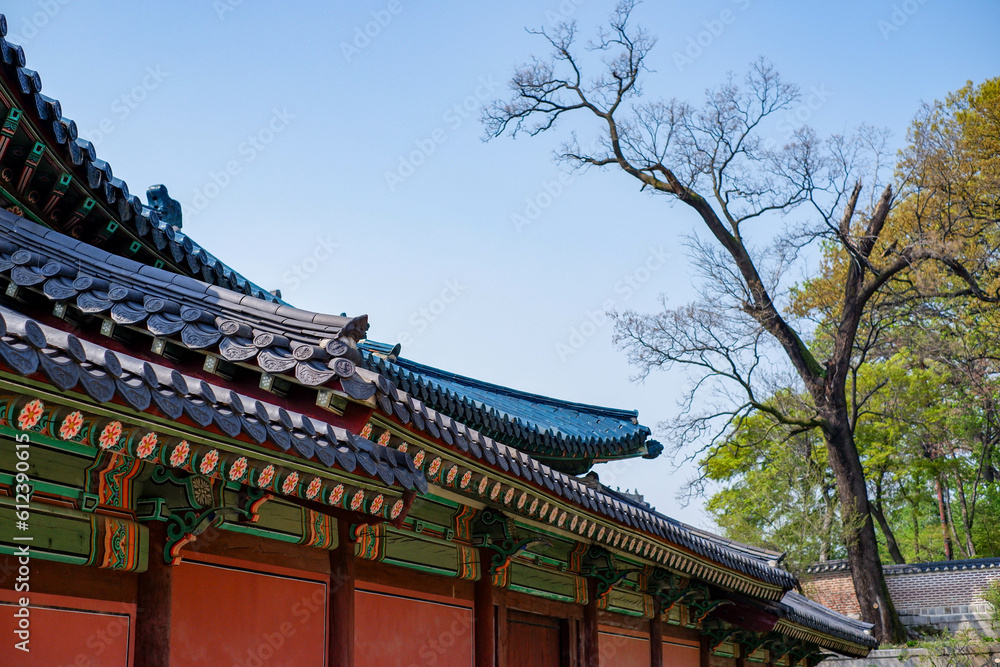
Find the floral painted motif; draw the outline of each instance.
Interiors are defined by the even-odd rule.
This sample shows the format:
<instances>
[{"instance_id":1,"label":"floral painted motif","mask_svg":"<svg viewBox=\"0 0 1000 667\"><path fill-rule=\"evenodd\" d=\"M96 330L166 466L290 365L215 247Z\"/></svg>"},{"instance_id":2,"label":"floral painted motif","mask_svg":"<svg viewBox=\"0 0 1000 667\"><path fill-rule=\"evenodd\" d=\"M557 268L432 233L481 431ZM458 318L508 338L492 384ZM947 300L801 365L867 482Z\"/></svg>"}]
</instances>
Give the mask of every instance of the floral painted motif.
<instances>
[{"instance_id":1,"label":"floral painted motif","mask_svg":"<svg viewBox=\"0 0 1000 667\"><path fill-rule=\"evenodd\" d=\"M308 486L306 491L306 495L308 499L313 499L317 497L321 489L321 484L322 482L320 478L313 478Z\"/></svg>"},{"instance_id":2,"label":"floral painted motif","mask_svg":"<svg viewBox=\"0 0 1000 667\"><path fill-rule=\"evenodd\" d=\"M517 503L517 507L519 510L523 509L526 503L528 496L526 492L522 492L518 499Z\"/></svg>"},{"instance_id":3,"label":"floral painted motif","mask_svg":"<svg viewBox=\"0 0 1000 667\"><path fill-rule=\"evenodd\" d=\"M390 431L386 429L380 436L377 442L377 444L384 446L388 446L391 435Z\"/></svg>"},{"instance_id":4,"label":"floral painted motif","mask_svg":"<svg viewBox=\"0 0 1000 667\"><path fill-rule=\"evenodd\" d=\"M451 484L454 480L457 475L458 469L458 465L453 465L448 472L445 480L447 484Z\"/></svg>"},{"instance_id":5,"label":"floral painted motif","mask_svg":"<svg viewBox=\"0 0 1000 667\"><path fill-rule=\"evenodd\" d=\"M390 512L390 519L396 519L400 515L404 507L404 503L402 499L398 499L394 504Z\"/></svg>"},{"instance_id":6,"label":"floral painted motif","mask_svg":"<svg viewBox=\"0 0 1000 667\"><path fill-rule=\"evenodd\" d=\"M215 470L219 460L219 451L214 449L208 452L203 458L199 466L199 471L203 474L207 475L212 473Z\"/></svg>"},{"instance_id":7,"label":"floral painted motif","mask_svg":"<svg viewBox=\"0 0 1000 667\"><path fill-rule=\"evenodd\" d=\"M416 454L413 458L414 463L417 468L421 467L424 461L425 455L425 451L421 450Z\"/></svg>"},{"instance_id":8,"label":"floral painted motif","mask_svg":"<svg viewBox=\"0 0 1000 667\"><path fill-rule=\"evenodd\" d=\"M299 476L297 472L294 471L286 477L282 485L281 490L283 494L291 494L295 489L299 480Z\"/></svg>"},{"instance_id":9,"label":"floral painted motif","mask_svg":"<svg viewBox=\"0 0 1000 667\"><path fill-rule=\"evenodd\" d=\"M551 511L548 519L549 523L554 523L558 515L558 508L553 507Z\"/></svg>"},{"instance_id":10,"label":"floral painted motif","mask_svg":"<svg viewBox=\"0 0 1000 667\"><path fill-rule=\"evenodd\" d=\"M370 439L373 429L371 423L366 423L359 433L361 437L366 439Z\"/></svg>"},{"instance_id":11,"label":"floral painted motif","mask_svg":"<svg viewBox=\"0 0 1000 667\"><path fill-rule=\"evenodd\" d=\"M571 531L575 531L577 527L579 519L576 515L574 515L571 521L570 525L570 529Z\"/></svg>"},{"instance_id":12,"label":"floral painted motif","mask_svg":"<svg viewBox=\"0 0 1000 667\"><path fill-rule=\"evenodd\" d=\"M212 481L206 478L198 476L191 478L191 489L193 493L196 504L201 507L206 508L212 506L214 501L213 494L213 488Z\"/></svg>"},{"instance_id":13,"label":"floral painted motif","mask_svg":"<svg viewBox=\"0 0 1000 667\"><path fill-rule=\"evenodd\" d=\"M229 475L230 480L235 481L241 480L247 470L247 461L246 457L240 457L230 466Z\"/></svg>"},{"instance_id":14,"label":"floral painted motif","mask_svg":"<svg viewBox=\"0 0 1000 667\"><path fill-rule=\"evenodd\" d=\"M351 500L350 509L356 511L360 508L363 502L365 494L363 490L358 490Z\"/></svg>"},{"instance_id":15,"label":"floral painted motif","mask_svg":"<svg viewBox=\"0 0 1000 667\"><path fill-rule=\"evenodd\" d=\"M153 432L149 432L141 439L137 447L136 454L141 459L146 459L154 452L157 442L157 435Z\"/></svg>"},{"instance_id":16,"label":"floral painted motif","mask_svg":"<svg viewBox=\"0 0 1000 667\"><path fill-rule=\"evenodd\" d=\"M580 522L579 527L579 533L582 535L586 533L588 526L588 519L584 519Z\"/></svg>"},{"instance_id":17,"label":"floral painted motif","mask_svg":"<svg viewBox=\"0 0 1000 667\"><path fill-rule=\"evenodd\" d=\"M28 430L34 427L40 420L44 411L44 403L39 399L34 399L26 404L22 409L18 417L18 427L22 430Z\"/></svg>"},{"instance_id":18,"label":"floral painted motif","mask_svg":"<svg viewBox=\"0 0 1000 667\"><path fill-rule=\"evenodd\" d=\"M510 505L513 499L515 492L514 488L509 488L504 495L503 501L505 505Z\"/></svg>"},{"instance_id":19,"label":"floral painted motif","mask_svg":"<svg viewBox=\"0 0 1000 667\"><path fill-rule=\"evenodd\" d=\"M108 424L103 430L99 437L99 444L102 449L109 449L117 444L121 436L123 428L121 422L115 421Z\"/></svg>"},{"instance_id":20,"label":"floral painted motif","mask_svg":"<svg viewBox=\"0 0 1000 667\"><path fill-rule=\"evenodd\" d=\"M489 482L489 478L485 477L481 478L477 488L477 493L480 495L484 495L488 486Z\"/></svg>"},{"instance_id":21,"label":"floral painted motif","mask_svg":"<svg viewBox=\"0 0 1000 667\"><path fill-rule=\"evenodd\" d=\"M275 474L275 469L273 465L269 465L263 469L257 479L257 486L264 488L268 487L271 483Z\"/></svg>"},{"instance_id":22,"label":"floral painted motif","mask_svg":"<svg viewBox=\"0 0 1000 667\"><path fill-rule=\"evenodd\" d=\"M81 430L84 421L81 411L75 411L66 416L61 425L59 431L60 438L64 440L69 440L75 438Z\"/></svg>"},{"instance_id":23,"label":"floral painted motif","mask_svg":"<svg viewBox=\"0 0 1000 667\"><path fill-rule=\"evenodd\" d=\"M343 497L344 491L344 484L338 484L330 493L328 497L328 504L333 505L338 505Z\"/></svg>"},{"instance_id":24,"label":"floral painted motif","mask_svg":"<svg viewBox=\"0 0 1000 667\"><path fill-rule=\"evenodd\" d=\"M179 467L185 464L188 458L190 451L190 447L187 441L182 441L174 447L169 460L170 465L174 467Z\"/></svg>"},{"instance_id":25,"label":"floral painted motif","mask_svg":"<svg viewBox=\"0 0 1000 667\"><path fill-rule=\"evenodd\" d=\"M499 498L502 487L501 483L497 482L491 490L490 493L490 499L495 501Z\"/></svg>"},{"instance_id":26,"label":"floral painted motif","mask_svg":"<svg viewBox=\"0 0 1000 667\"><path fill-rule=\"evenodd\" d=\"M544 518L548 512L549 507L549 503L545 502L540 509L539 513L539 517Z\"/></svg>"},{"instance_id":27,"label":"floral painted motif","mask_svg":"<svg viewBox=\"0 0 1000 667\"><path fill-rule=\"evenodd\" d=\"M372 514L376 514L380 511L382 507L384 502L384 498L382 494L378 494L372 501L370 506L368 512Z\"/></svg>"},{"instance_id":28,"label":"floral painted motif","mask_svg":"<svg viewBox=\"0 0 1000 667\"><path fill-rule=\"evenodd\" d=\"M537 498L534 498L529 508L528 512L530 515L534 515L534 514L539 502Z\"/></svg>"},{"instance_id":29,"label":"floral painted motif","mask_svg":"<svg viewBox=\"0 0 1000 667\"><path fill-rule=\"evenodd\" d=\"M587 535L588 538L592 538L594 534L597 524L595 523L591 523L588 530Z\"/></svg>"},{"instance_id":30,"label":"floral painted motif","mask_svg":"<svg viewBox=\"0 0 1000 667\"><path fill-rule=\"evenodd\" d=\"M559 517L557 523L557 527L558 527L562 528L564 525L567 519L567 514L564 512L559 515Z\"/></svg>"},{"instance_id":31,"label":"floral painted motif","mask_svg":"<svg viewBox=\"0 0 1000 667\"><path fill-rule=\"evenodd\" d=\"M472 471L466 471L463 475L460 482L460 487L465 490L471 482L472 476Z\"/></svg>"},{"instance_id":32,"label":"floral painted motif","mask_svg":"<svg viewBox=\"0 0 1000 667\"><path fill-rule=\"evenodd\" d=\"M436 457L430 464L427 473L430 477L436 475L439 470L441 465L441 461L440 457Z\"/></svg>"},{"instance_id":33,"label":"floral painted motif","mask_svg":"<svg viewBox=\"0 0 1000 667\"><path fill-rule=\"evenodd\" d=\"M406 453L408 450L408 443L403 442L399 445L398 450L398 451L402 453ZM388 445L388 437L386 441Z\"/></svg>"},{"instance_id":34,"label":"floral painted motif","mask_svg":"<svg viewBox=\"0 0 1000 667\"><path fill-rule=\"evenodd\" d=\"M605 528L602 526L598 532L597 538L599 541L603 540L605 533Z\"/></svg>"}]
</instances>

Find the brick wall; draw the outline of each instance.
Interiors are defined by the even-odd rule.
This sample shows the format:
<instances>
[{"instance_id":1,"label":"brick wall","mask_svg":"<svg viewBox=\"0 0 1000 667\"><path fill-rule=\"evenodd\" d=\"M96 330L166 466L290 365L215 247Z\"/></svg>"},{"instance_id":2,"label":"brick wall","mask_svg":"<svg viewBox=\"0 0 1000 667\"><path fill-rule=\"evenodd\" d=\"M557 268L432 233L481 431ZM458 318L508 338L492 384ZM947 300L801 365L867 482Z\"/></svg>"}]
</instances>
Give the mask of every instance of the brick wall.
<instances>
[{"instance_id":1,"label":"brick wall","mask_svg":"<svg viewBox=\"0 0 1000 667\"><path fill-rule=\"evenodd\" d=\"M894 602L899 610L958 605L969 605L981 600L980 593L985 590L991 580L1000 578L1000 565L989 569L930 573L922 574L901 574L887 577L887 582Z\"/></svg>"},{"instance_id":2,"label":"brick wall","mask_svg":"<svg viewBox=\"0 0 1000 667\"><path fill-rule=\"evenodd\" d=\"M912 610L951 606L972 605L981 601L980 594L993 579L1000 579L1000 559L979 559L973 560L885 567L886 581L897 610L903 613ZM859 612L849 568L828 565L827 571L809 572L801 577L804 593L809 597L841 613L857 616Z\"/></svg>"},{"instance_id":3,"label":"brick wall","mask_svg":"<svg viewBox=\"0 0 1000 667\"><path fill-rule=\"evenodd\" d=\"M841 572L828 573L816 575L805 575L801 578L803 593L808 597L840 613L857 618L859 614L859 607L849 569Z\"/></svg>"}]
</instances>

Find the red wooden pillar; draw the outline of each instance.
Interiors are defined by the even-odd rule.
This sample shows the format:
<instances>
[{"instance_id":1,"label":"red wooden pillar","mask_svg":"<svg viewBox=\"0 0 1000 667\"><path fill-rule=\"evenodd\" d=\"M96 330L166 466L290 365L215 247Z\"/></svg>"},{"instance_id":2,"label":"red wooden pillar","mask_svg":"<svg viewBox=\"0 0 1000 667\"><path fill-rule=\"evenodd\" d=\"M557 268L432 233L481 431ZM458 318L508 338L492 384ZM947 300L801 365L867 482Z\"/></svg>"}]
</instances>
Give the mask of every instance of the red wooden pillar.
<instances>
[{"instance_id":1,"label":"red wooden pillar","mask_svg":"<svg viewBox=\"0 0 1000 667\"><path fill-rule=\"evenodd\" d=\"M597 581L593 578L587 578L588 599L585 607L581 629L583 641L583 651L582 662L585 667L599 667L599 640L598 617L598 602Z\"/></svg>"},{"instance_id":2,"label":"red wooden pillar","mask_svg":"<svg viewBox=\"0 0 1000 667\"><path fill-rule=\"evenodd\" d=\"M354 543L350 538L350 524L343 520L338 520L338 545L330 554L331 571L329 597L329 665L340 667L354 667L355 594Z\"/></svg>"},{"instance_id":3,"label":"red wooden pillar","mask_svg":"<svg viewBox=\"0 0 1000 667\"><path fill-rule=\"evenodd\" d=\"M138 575L135 667L170 667L170 643L173 566L165 562L163 555L166 539L165 522L152 521L147 524L149 529L149 554L147 570Z\"/></svg>"},{"instance_id":4,"label":"red wooden pillar","mask_svg":"<svg viewBox=\"0 0 1000 667\"><path fill-rule=\"evenodd\" d=\"M701 635L700 640L700 667L709 667L711 660L711 645L710 638L706 635Z\"/></svg>"},{"instance_id":5,"label":"red wooden pillar","mask_svg":"<svg viewBox=\"0 0 1000 667\"><path fill-rule=\"evenodd\" d=\"M497 652L497 634L495 604L496 596L496 590L492 583L492 578L487 565L490 561L488 556L481 553L480 558L482 573L474 588L474 629L475 663L476 667L495 667Z\"/></svg>"},{"instance_id":6,"label":"red wooden pillar","mask_svg":"<svg viewBox=\"0 0 1000 667\"><path fill-rule=\"evenodd\" d=\"M649 624L650 646L650 663L652 667L662 667L663 663L663 629L661 617L661 605L655 598L653 601L653 608L654 614Z\"/></svg>"},{"instance_id":7,"label":"red wooden pillar","mask_svg":"<svg viewBox=\"0 0 1000 667\"><path fill-rule=\"evenodd\" d=\"M739 654L736 660L736 667L748 667L747 650L744 644L737 644L736 646Z\"/></svg>"}]
</instances>

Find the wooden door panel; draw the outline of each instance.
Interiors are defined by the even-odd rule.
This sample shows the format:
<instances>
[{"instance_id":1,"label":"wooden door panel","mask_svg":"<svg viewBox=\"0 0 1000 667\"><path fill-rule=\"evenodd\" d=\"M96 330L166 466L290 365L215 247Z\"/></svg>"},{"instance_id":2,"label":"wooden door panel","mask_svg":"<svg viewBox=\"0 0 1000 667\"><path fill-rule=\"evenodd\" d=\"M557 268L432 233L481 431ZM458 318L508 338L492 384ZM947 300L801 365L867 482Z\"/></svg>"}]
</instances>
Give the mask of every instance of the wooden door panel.
<instances>
[{"instance_id":1,"label":"wooden door panel","mask_svg":"<svg viewBox=\"0 0 1000 667\"><path fill-rule=\"evenodd\" d=\"M322 666L326 664L327 587L325 582L203 563L184 561L173 570L170 646L172 667L208 667L263 664L272 667Z\"/></svg>"},{"instance_id":2,"label":"wooden door panel","mask_svg":"<svg viewBox=\"0 0 1000 667\"><path fill-rule=\"evenodd\" d=\"M469 667L474 663L473 612L468 607L421 599L418 593L402 594L357 589L355 613L355 658L357 667L379 667L419 665L433 665L437 667Z\"/></svg>"},{"instance_id":3,"label":"wooden door panel","mask_svg":"<svg viewBox=\"0 0 1000 667\"><path fill-rule=\"evenodd\" d=\"M508 632L508 666L513 667L560 667L562 663L562 648L563 622L554 618L511 610L507 614Z\"/></svg>"},{"instance_id":4,"label":"wooden door panel","mask_svg":"<svg viewBox=\"0 0 1000 667\"><path fill-rule=\"evenodd\" d=\"M668 641L664 641L663 646L663 660L662 667L700 667L700 648L698 645Z\"/></svg>"},{"instance_id":5,"label":"wooden door panel","mask_svg":"<svg viewBox=\"0 0 1000 667\"><path fill-rule=\"evenodd\" d=\"M650 667L650 649L649 640L645 638L630 636L614 632L603 632L599 632L599 663L601 667Z\"/></svg>"},{"instance_id":6,"label":"wooden door panel","mask_svg":"<svg viewBox=\"0 0 1000 667\"><path fill-rule=\"evenodd\" d=\"M19 641L14 633L19 620L13 615L19 608L16 601L22 595L11 591L0 591L0 633L5 638L0 644L0 664L22 667L59 667L65 665L86 665L94 667L130 667L134 640L134 605L51 595L29 594L29 653L15 649L15 642Z\"/></svg>"}]
</instances>

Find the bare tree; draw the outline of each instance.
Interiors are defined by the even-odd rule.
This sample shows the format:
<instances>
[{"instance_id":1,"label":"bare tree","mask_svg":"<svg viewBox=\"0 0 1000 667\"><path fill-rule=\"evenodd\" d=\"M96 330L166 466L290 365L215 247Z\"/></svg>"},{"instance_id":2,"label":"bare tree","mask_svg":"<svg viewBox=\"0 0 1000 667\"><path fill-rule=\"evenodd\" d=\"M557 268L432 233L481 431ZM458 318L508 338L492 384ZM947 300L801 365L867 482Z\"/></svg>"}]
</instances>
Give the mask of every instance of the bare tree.
<instances>
[{"instance_id":1,"label":"bare tree","mask_svg":"<svg viewBox=\"0 0 1000 667\"><path fill-rule=\"evenodd\" d=\"M891 245L882 235L895 202L893 187L879 180L888 167L884 134L864 128L853 138L835 137L822 143L809 129L800 129L784 147L765 140L765 125L796 102L799 94L764 59L752 64L743 82L731 77L708 94L699 108L680 101L642 101L639 86L654 39L631 23L635 0L622 0L596 38L580 49L574 23L532 32L547 40L555 50L549 60L534 59L514 71L511 98L488 105L482 117L489 137L551 131L565 114L588 117L597 122L599 137L595 150L580 149L575 133L559 153L574 166L618 169L641 183L641 189L679 201L696 213L703 225L691 244L706 287L701 302L651 315L628 312L616 316L616 339L642 374L679 363L693 370L692 411L696 392L710 388L719 407L681 420L679 438L687 441L720 437L755 410L792 429L821 431L837 486L847 548L862 616L882 640L901 640L903 631L885 585L864 474L852 430L867 398L849 390L848 381L859 364L859 350L872 341L858 341L867 307L921 263L934 263L963 285L954 293L995 301L978 283L975 271L950 253L947 232L913 228ZM823 242L836 244L850 257L839 283L840 299L830 339L811 347L805 340L809 330L782 312L782 276L800 247ZM768 402L768 375L775 372L774 356L794 370L810 402L790 411ZM780 242L763 249L746 237L751 228L774 237L774 216L792 213L799 219ZM583 70L599 61L599 75L587 79ZM863 181L868 183L869 201L862 204Z\"/></svg>"}]
</instances>

